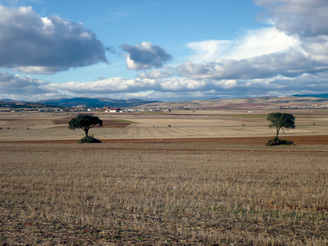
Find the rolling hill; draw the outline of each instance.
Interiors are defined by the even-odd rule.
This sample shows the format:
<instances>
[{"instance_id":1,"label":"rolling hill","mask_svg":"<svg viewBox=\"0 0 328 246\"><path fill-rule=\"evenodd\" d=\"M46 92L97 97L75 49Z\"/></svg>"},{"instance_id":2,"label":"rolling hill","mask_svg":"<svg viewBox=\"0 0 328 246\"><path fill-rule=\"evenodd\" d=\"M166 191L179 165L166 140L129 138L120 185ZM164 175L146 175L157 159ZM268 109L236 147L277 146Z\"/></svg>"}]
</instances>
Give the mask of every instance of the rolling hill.
<instances>
[{"instance_id":1,"label":"rolling hill","mask_svg":"<svg viewBox=\"0 0 328 246\"><path fill-rule=\"evenodd\" d=\"M81 105L87 107L99 107L101 108L106 106L109 107L133 107L145 104L146 103L152 103L155 101L148 101L137 99L129 99L125 100L123 99L115 100L117 99L101 98L89 98L80 97L76 98L66 98L60 99L46 100L38 101L38 103L40 103L50 105L54 105L64 107L70 107L77 106Z\"/></svg>"},{"instance_id":2,"label":"rolling hill","mask_svg":"<svg viewBox=\"0 0 328 246\"><path fill-rule=\"evenodd\" d=\"M201 100L185 101L165 102L161 102L149 103L138 107L153 108L161 108L184 109L189 109L194 110L199 109L214 110L218 110L245 109L249 110L260 109L267 109L294 108L305 108L324 107L328 107L328 98L308 97L301 97L292 96L288 97L270 97L248 98L224 99Z\"/></svg>"}]
</instances>

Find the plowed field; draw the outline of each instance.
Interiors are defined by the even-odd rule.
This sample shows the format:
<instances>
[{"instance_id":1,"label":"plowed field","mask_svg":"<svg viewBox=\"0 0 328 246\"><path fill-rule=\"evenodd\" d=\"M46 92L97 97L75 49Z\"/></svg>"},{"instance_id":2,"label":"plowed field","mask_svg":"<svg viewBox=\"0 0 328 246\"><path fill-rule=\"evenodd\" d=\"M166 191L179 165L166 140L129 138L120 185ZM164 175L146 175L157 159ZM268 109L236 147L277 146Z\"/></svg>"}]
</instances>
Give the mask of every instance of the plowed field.
<instances>
[{"instance_id":1,"label":"plowed field","mask_svg":"<svg viewBox=\"0 0 328 246\"><path fill-rule=\"evenodd\" d=\"M193 139L113 140L100 144L81 144L57 141L33 142L14 142L0 143L0 245L263 245L327 245L328 241L328 145L304 145L269 147L263 146L260 137L254 145L254 139Z\"/></svg>"},{"instance_id":2,"label":"plowed field","mask_svg":"<svg viewBox=\"0 0 328 246\"><path fill-rule=\"evenodd\" d=\"M190 142L195 143L220 143L239 144L264 145L271 137L232 137L230 138L178 138L166 139L168 138L162 139L105 139L101 141L104 143L186 143ZM319 135L315 135L311 136L300 136L286 137L283 139L291 140L297 145L328 145L328 135L321 136ZM5 143L59 143L76 143L76 140L41 140L43 141L37 140L19 140L15 141L0 141L0 142Z\"/></svg>"}]
</instances>

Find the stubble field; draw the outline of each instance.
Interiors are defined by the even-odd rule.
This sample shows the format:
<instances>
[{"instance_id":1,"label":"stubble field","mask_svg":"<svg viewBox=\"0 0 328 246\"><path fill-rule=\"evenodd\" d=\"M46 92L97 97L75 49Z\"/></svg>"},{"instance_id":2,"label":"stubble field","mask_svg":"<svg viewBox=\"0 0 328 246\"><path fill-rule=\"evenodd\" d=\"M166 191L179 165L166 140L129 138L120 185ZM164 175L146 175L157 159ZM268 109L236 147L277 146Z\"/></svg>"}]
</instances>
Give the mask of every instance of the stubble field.
<instances>
[{"instance_id":1,"label":"stubble field","mask_svg":"<svg viewBox=\"0 0 328 246\"><path fill-rule=\"evenodd\" d=\"M41 135L38 128L30 130L13 128L3 129L0 136L0 193L0 243L5 245L142 245L328 245L328 153L327 138L323 133L305 137L298 133L287 137L295 140L295 146L269 147L263 146L267 137L247 138L236 135L228 138L191 138L187 136L176 138L127 138L117 139L108 137L102 144L85 145L74 142L84 134L80 131L68 131L78 134L58 140L55 135ZM313 118L304 118L303 129L307 127L312 131L324 130L325 119L322 115L320 122L316 120L315 128L310 128ZM237 124L256 124L250 119L235 116ZM27 132L26 138L20 139L18 133ZM39 137L27 138L34 131ZM60 125L55 125L54 129L65 129ZM13 138L2 133L12 132ZM258 125L265 124L257 119ZM125 129L116 127L107 129Z\"/></svg>"},{"instance_id":2,"label":"stubble field","mask_svg":"<svg viewBox=\"0 0 328 246\"><path fill-rule=\"evenodd\" d=\"M206 138L239 137L251 137L274 136L274 130L268 128L269 122L266 120L267 114L271 111L261 110L251 112L245 111L176 111L172 113L154 113L124 114L114 114L96 113L97 116L104 121L104 126L93 128L89 133L102 140L115 139L157 139L180 138ZM0 113L0 141L15 141L20 140L24 141L43 140L77 140L81 138L84 133L79 130L72 131L68 129L68 124L69 120L77 115L73 113L66 114L62 113ZM320 135L328 135L328 116L326 111L303 111L297 110L292 112L296 118L296 129L281 134L285 136Z\"/></svg>"}]
</instances>

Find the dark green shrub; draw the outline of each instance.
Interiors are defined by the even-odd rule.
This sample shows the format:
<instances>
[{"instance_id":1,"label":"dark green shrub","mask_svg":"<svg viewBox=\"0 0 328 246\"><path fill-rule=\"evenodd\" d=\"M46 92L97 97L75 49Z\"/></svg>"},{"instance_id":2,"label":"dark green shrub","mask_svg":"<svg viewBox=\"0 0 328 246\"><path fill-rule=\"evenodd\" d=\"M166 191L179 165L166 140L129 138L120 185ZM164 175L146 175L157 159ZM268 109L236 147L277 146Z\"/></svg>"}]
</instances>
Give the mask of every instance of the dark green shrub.
<instances>
[{"instance_id":1,"label":"dark green shrub","mask_svg":"<svg viewBox=\"0 0 328 246\"><path fill-rule=\"evenodd\" d=\"M85 132L86 138L83 138L82 140L87 142L92 141L94 140L90 139L88 133L90 129L98 125L102 127L103 121L98 118L97 116L87 115L78 115L77 117L70 120L69 125L69 129L74 130L78 128L84 130Z\"/></svg>"},{"instance_id":2,"label":"dark green shrub","mask_svg":"<svg viewBox=\"0 0 328 246\"><path fill-rule=\"evenodd\" d=\"M86 136L80 140L79 143L101 143L101 141L99 139L95 138L92 136Z\"/></svg>"},{"instance_id":3,"label":"dark green shrub","mask_svg":"<svg viewBox=\"0 0 328 246\"><path fill-rule=\"evenodd\" d=\"M266 146L284 145L292 145L293 143L293 141L285 140L277 138L275 138L268 140L268 142L266 144Z\"/></svg>"}]
</instances>

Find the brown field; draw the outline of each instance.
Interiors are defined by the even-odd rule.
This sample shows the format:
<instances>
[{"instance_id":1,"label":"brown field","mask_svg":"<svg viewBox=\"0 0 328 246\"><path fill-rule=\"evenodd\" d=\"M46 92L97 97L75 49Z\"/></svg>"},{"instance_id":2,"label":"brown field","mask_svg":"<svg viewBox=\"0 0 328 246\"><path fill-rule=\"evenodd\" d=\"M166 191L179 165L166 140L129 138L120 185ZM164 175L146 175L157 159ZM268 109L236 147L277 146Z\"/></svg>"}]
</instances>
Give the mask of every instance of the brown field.
<instances>
[{"instance_id":1,"label":"brown field","mask_svg":"<svg viewBox=\"0 0 328 246\"><path fill-rule=\"evenodd\" d=\"M293 140L296 146L266 147L265 143L274 132L267 127L268 123L262 115L224 114L186 115L153 115L125 116L105 115L100 118L121 123L134 122L124 127L95 128L90 131L102 140L103 144L76 144L77 140L83 136L83 131L68 131L65 126L65 115L0 115L0 195L0 245L328 245L328 155L327 116L323 113L299 114L297 129L283 133L281 137ZM120 130L126 130L126 134L119 138ZM151 137L145 134L151 130L155 133ZM139 130L139 136L130 137ZM170 122L172 127L164 126ZM196 129L201 133L192 133Z\"/></svg>"},{"instance_id":2,"label":"brown field","mask_svg":"<svg viewBox=\"0 0 328 246\"><path fill-rule=\"evenodd\" d=\"M104 126L91 129L90 134L94 134L98 138L102 140L125 139L152 139L197 138L215 138L254 137L270 137L274 135L274 130L268 128L268 121L265 119L269 111L262 110L252 111L243 111L174 111L170 114L160 113L126 114L111 114L99 113L98 116L104 121ZM53 140L78 140L83 136L83 132L79 130L72 131L68 129L68 123L70 119L76 116L76 114L32 113L0 113L0 141L27 141L36 140L40 141ZM328 115L326 110L309 110L305 111L297 110L287 112L293 113L296 118L296 129L283 132L280 135L286 137L301 136L316 136L328 135Z\"/></svg>"}]
</instances>

